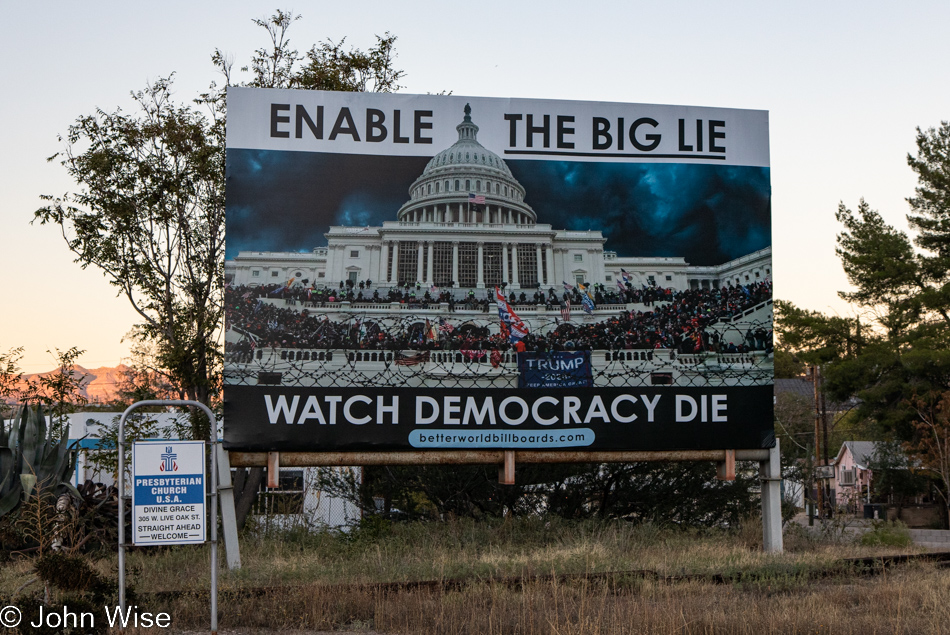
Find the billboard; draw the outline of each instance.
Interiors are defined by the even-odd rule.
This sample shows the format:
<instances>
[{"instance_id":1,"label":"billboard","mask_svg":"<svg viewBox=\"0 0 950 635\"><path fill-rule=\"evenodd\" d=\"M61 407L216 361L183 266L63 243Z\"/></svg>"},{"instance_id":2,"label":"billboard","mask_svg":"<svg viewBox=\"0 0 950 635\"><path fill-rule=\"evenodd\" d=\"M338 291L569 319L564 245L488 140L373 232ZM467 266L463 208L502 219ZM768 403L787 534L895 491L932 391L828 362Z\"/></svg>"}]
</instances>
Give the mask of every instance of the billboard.
<instances>
[{"instance_id":1,"label":"billboard","mask_svg":"<svg viewBox=\"0 0 950 635\"><path fill-rule=\"evenodd\" d=\"M772 290L768 115L764 111L615 103L229 88L227 144L227 265L225 359L225 447L230 450L317 451L436 449L546 449L641 450L760 448L772 446Z\"/></svg>"}]
</instances>

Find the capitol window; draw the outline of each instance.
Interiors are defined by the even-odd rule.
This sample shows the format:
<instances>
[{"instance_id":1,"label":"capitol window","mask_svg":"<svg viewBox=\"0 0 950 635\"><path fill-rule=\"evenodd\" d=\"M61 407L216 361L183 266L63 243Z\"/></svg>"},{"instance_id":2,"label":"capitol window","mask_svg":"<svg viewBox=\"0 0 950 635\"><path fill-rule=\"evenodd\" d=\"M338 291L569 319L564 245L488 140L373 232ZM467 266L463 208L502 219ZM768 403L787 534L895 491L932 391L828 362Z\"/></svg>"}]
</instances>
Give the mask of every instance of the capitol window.
<instances>
[{"instance_id":1,"label":"capitol window","mask_svg":"<svg viewBox=\"0 0 950 635\"><path fill-rule=\"evenodd\" d=\"M251 274L253 278L254 277L259 277L260 275L260 271L258 270L253 270Z\"/></svg>"},{"instance_id":2,"label":"capitol window","mask_svg":"<svg viewBox=\"0 0 950 635\"><path fill-rule=\"evenodd\" d=\"M582 262L583 260L583 255L581 254L574 254L574 262Z\"/></svg>"},{"instance_id":3,"label":"capitol window","mask_svg":"<svg viewBox=\"0 0 950 635\"><path fill-rule=\"evenodd\" d=\"M271 272L271 277L278 277L279 275L279 271L275 270Z\"/></svg>"},{"instance_id":4,"label":"capitol window","mask_svg":"<svg viewBox=\"0 0 950 635\"><path fill-rule=\"evenodd\" d=\"M458 191L460 186L460 182L457 178L455 181L455 191Z\"/></svg>"},{"instance_id":5,"label":"capitol window","mask_svg":"<svg viewBox=\"0 0 950 635\"><path fill-rule=\"evenodd\" d=\"M353 258L358 258L359 256L359 250L351 250L350 253L350 257Z\"/></svg>"}]
</instances>

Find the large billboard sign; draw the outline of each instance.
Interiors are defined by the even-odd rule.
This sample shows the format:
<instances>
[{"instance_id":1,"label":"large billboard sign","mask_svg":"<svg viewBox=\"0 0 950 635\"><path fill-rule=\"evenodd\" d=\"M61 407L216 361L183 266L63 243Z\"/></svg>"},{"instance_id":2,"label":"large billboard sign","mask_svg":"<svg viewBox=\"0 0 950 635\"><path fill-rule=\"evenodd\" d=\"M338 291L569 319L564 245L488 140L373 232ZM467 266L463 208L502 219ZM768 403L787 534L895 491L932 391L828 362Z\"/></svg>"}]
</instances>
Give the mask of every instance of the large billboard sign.
<instances>
[{"instance_id":1,"label":"large billboard sign","mask_svg":"<svg viewBox=\"0 0 950 635\"><path fill-rule=\"evenodd\" d=\"M315 451L438 449L548 449L599 450L752 449L772 446L772 285L768 114L762 111L634 104L232 88L228 91L225 447L232 450Z\"/></svg>"}]
</instances>

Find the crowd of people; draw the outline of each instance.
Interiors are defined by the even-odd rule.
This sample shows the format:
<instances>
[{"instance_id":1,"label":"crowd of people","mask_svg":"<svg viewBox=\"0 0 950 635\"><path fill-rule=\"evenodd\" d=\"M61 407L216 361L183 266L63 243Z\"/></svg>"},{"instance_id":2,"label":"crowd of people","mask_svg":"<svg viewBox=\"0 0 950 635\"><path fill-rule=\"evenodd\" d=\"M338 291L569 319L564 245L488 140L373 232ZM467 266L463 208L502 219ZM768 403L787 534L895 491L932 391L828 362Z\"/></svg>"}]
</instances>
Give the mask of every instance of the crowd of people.
<instances>
[{"instance_id":1,"label":"crowd of people","mask_svg":"<svg viewBox=\"0 0 950 635\"><path fill-rule=\"evenodd\" d=\"M531 332L515 345L500 333L492 334L486 325L489 317L460 324L446 316L395 318L388 321L368 316L337 323L316 309L337 301L337 289L286 290L284 306L262 301L262 297L277 297L272 289L229 286L226 290L228 328L242 335L240 342L228 343L228 352L248 354L260 348L375 350L523 350L535 351L653 349L672 349L681 353L771 351L772 342L771 324L758 325L725 341L721 329L710 328L713 324L736 315L771 298L772 282L766 281L748 285L678 291L656 287L633 289L629 284L623 294L599 287L591 291L596 305L636 303L643 309L623 310L597 323L578 323L556 319L544 332ZM391 288L385 302L407 302L426 308L430 302L494 310L494 303L485 298L459 301L447 290L425 300L427 292L412 297L409 290ZM544 304L564 308L569 300L577 312L581 310L580 290L574 288L561 293L536 291L532 297L523 292L510 304Z\"/></svg>"}]
</instances>

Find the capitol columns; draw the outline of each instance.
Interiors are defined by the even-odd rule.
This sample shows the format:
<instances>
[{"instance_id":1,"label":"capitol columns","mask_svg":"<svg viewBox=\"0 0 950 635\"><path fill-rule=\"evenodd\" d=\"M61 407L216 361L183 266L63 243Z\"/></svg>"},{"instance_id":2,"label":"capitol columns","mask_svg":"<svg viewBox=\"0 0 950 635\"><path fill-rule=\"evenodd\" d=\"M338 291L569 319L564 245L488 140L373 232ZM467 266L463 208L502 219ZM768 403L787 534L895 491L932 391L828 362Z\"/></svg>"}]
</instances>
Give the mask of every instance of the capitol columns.
<instances>
[{"instance_id":1,"label":"capitol columns","mask_svg":"<svg viewBox=\"0 0 950 635\"><path fill-rule=\"evenodd\" d=\"M567 250L561 247L551 248L554 253L554 277L556 281L558 277L563 281L567 281L567 276L564 270L564 255ZM572 280L571 284L573 284Z\"/></svg>"},{"instance_id":2,"label":"capitol columns","mask_svg":"<svg viewBox=\"0 0 950 635\"><path fill-rule=\"evenodd\" d=\"M509 274L508 257L508 253L511 243L506 242L502 244L502 278L503 282L508 283L510 282Z\"/></svg>"},{"instance_id":3,"label":"capitol columns","mask_svg":"<svg viewBox=\"0 0 950 635\"><path fill-rule=\"evenodd\" d=\"M485 288L484 279L484 266L483 262L484 248L484 242L480 241L477 244L477 281L476 288Z\"/></svg>"},{"instance_id":4,"label":"capitol columns","mask_svg":"<svg viewBox=\"0 0 950 635\"><path fill-rule=\"evenodd\" d=\"M425 242L421 240L417 242L417 259L416 280L411 282L414 284L417 282L421 282L424 275L423 264L423 259Z\"/></svg>"},{"instance_id":5,"label":"capitol columns","mask_svg":"<svg viewBox=\"0 0 950 635\"><path fill-rule=\"evenodd\" d=\"M366 245L365 250L367 253L367 262L365 267L361 267L359 274L359 279L364 279L371 278L379 268L379 259L378 255L379 245L369 244L371 245Z\"/></svg>"},{"instance_id":6,"label":"capitol columns","mask_svg":"<svg viewBox=\"0 0 950 635\"><path fill-rule=\"evenodd\" d=\"M512 275L513 279L512 286L517 289L520 289L519 267L518 260L518 244L513 242L512 247L512 258L511 256L513 270Z\"/></svg>"},{"instance_id":7,"label":"capitol columns","mask_svg":"<svg viewBox=\"0 0 950 635\"><path fill-rule=\"evenodd\" d=\"M378 271L375 280L383 282L389 282L388 275L389 249L389 241L383 240L381 246L381 254Z\"/></svg>"},{"instance_id":8,"label":"capitol columns","mask_svg":"<svg viewBox=\"0 0 950 635\"><path fill-rule=\"evenodd\" d=\"M433 283L433 273L434 249L435 241L426 241L427 247L427 257L426 276L425 281L427 285L431 286Z\"/></svg>"},{"instance_id":9,"label":"capitol columns","mask_svg":"<svg viewBox=\"0 0 950 635\"><path fill-rule=\"evenodd\" d=\"M457 288L459 285L459 241L457 240L452 241L452 274L453 286Z\"/></svg>"},{"instance_id":10,"label":"capitol columns","mask_svg":"<svg viewBox=\"0 0 950 635\"><path fill-rule=\"evenodd\" d=\"M399 252L399 241L393 241L392 245L392 274L390 284L393 285L398 284L399 276L398 272Z\"/></svg>"},{"instance_id":11,"label":"capitol columns","mask_svg":"<svg viewBox=\"0 0 950 635\"><path fill-rule=\"evenodd\" d=\"M553 286L557 284L554 268L554 251L553 246L549 244L545 251L547 262L547 269L548 277L546 281L548 285Z\"/></svg>"},{"instance_id":12,"label":"capitol columns","mask_svg":"<svg viewBox=\"0 0 950 635\"><path fill-rule=\"evenodd\" d=\"M590 264L591 275L592 281L596 281L602 284L605 282L606 276L606 270L602 247L601 249L593 248L588 248L587 251L588 257L588 261Z\"/></svg>"},{"instance_id":13,"label":"capitol columns","mask_svg":"<svg viewBox=\"0 0 950 635\"><path fill-rule=\"evenodd\" d=\"M537 281L539 288L544 282L543 272L542 253L542 247L541 243L535 243L536 253Z\"/></svg>"}]
</instances>

